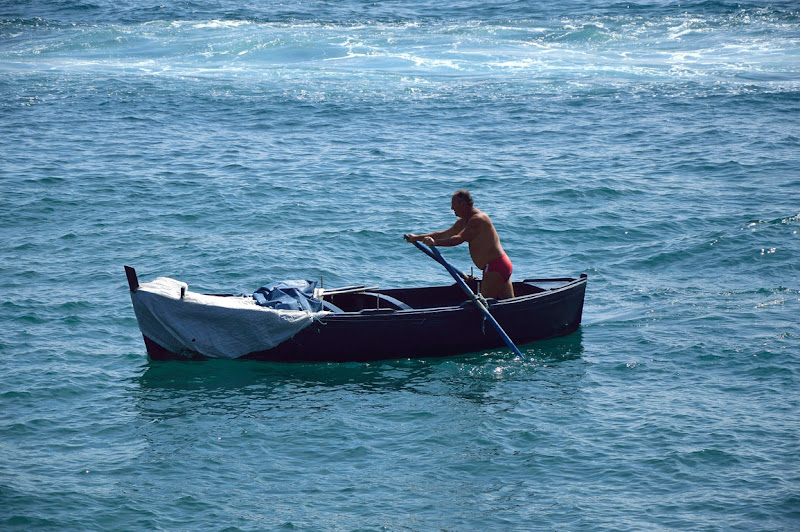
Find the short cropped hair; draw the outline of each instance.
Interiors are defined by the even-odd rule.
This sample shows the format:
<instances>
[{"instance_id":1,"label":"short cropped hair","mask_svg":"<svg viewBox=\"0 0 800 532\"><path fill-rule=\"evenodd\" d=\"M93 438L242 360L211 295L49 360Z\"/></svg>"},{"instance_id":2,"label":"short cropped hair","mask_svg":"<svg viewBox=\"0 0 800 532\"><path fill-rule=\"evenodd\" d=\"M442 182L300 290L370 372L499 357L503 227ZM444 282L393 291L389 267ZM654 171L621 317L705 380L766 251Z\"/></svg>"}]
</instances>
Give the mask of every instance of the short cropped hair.
<instances>
[{"instance_id":1,"label":"short cropped hair","mask_svg":"<svg viewBox=\"0 0 800 532\"><path fill-rule=\"evenodd\" d=\"M453 194L453 198L460 202L464 202L471 207L473 206L473 199L470 193L466 190L462 189L457 191Z\"/></svg>"}]
</instances>

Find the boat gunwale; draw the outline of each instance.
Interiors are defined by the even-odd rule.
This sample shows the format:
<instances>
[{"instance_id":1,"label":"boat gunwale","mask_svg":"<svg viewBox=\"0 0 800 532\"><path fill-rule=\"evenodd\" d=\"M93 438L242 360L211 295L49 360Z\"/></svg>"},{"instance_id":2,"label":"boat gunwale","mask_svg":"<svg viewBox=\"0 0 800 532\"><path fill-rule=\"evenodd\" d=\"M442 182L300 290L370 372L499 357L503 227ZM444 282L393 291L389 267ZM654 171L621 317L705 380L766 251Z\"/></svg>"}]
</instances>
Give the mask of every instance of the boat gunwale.
<instances>
[{"instance_id":1,"label":"boat gunwale","mask_svg":"<svg viewBox=\"0 0 800 532\"><path fill-rule=\"evenodd\" d=\"M458 304L436 307L401 309L383 308L341 312L327 312L315 319L322 322L330 321L369 320L396 317L414 317L420 315L427 315L474 310L469 298ZM582 284L587 284L588 276L584 273L578 277L540 278L525 279L517 283L526 284L553 282L565 282L565 284L538 292L501 300L490 298L487 305L490 310L495 309L507 310L511 307L527 303L539 299L550 298L563 292L570 291ZM226 298L231 297L242 297L228 293L204 293L205 296ZM451 285L411 288L409 290L424 290L434 288L445 288L457 286L455 283ZM129 273L129 283L132 283L131 278L136 282L135 271L131 267L132 277ZM131 284L131 292L138 288L138 281L135 286ZM404 290L402 288L385 290ZM380 288L373 291L380 292Z\"/></svg>"},{"instance_id":2,"label":"boat gunwale","mask_svg":"<svg viewBox=\"0 0 800 532\"><path fill-rule=\"evenodd\" d=\"M320 321L353 319L357 317L362 319L373 318L379 318L395 316L414 316L420 314L431 315L429 314L472 310L473 305L468 299L459 304L437 307L402 309L367 309L356 311L336 313L332 312L320 317ZM526 280L520 282L525 283L531 281L548 282L565 280L570 279L567 283L554 288L503 300L492 300L488 306L489 310L497 308L506 308L538 299L548 298L565 291L571 290L582 284L587 284L587 277L583 276L576 278L561 278ZM427 288L439 288L437 287L423 287L418 289L423 290ZM446 286L457 286L454 284Z\"/></svg>"},{"instance_id":3,"label":"boat gunwale","mask_svg":"<svg viewBox=\"0 0 800 532\"><path fill-rule=\"evenodd\" d=\"M549 278L527 279L518 283L569 281L565 284L538 292L501 300L488 299L488 308L505 307L553 295L573 288L581 283L586 284L588 278L583 276L576 278ZM378 309L363 309L358 311L330 312L320 319L325 319L333 316L348 317L358 316L362 317L371 316L394 315L398 314L409 315L419 313L427 313L454 310L462 310L471 306L468 299L457 305L451 305L436 307L415 308L407 309L392 309L388 308ZM203 295L214 297L237 297L232 294L222 293L207 293ZM409 288L413 290L424 290L430 288L444 288L439 286L429 287ZM457 285L451 284L443 287L451 287ZM380 288L373 291L380 292Z\"/></svg>"}]
</instances>

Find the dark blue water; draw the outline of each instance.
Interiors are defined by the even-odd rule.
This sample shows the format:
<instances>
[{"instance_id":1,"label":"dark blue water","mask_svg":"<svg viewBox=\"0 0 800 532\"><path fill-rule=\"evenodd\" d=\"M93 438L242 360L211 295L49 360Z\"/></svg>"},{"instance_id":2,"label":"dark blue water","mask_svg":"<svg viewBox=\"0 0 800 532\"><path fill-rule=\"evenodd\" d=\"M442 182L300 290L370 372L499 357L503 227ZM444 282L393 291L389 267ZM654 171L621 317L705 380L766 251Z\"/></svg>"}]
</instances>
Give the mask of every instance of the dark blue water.
<instances>
[{"instance_id":1,"label":"dark blue water","mask_svg":"<svg viewBox=\"0 0 800 532\"><path fill-rule=\"evenodd\" d=\"M800 528L800 235L800 10L795 2L353 2L64 2L6 2L0 5L0 451L0 528L15 530L794 530ZM450 226L450 194L467 187L497 226L518 278L589 274L583 327L567 338L523 346L527 362L505 350L427 361L393 360L372 364L283 365L235 361L149 363L129 300L122 264L135 266L142 281L170 275L196 291L247 292L276 279L324 277L325 285L368 284L386 288L450 283L445 271L402 240L400 235ZM466 248L452 248L444 255L463 270L470 267Z\"/></svg>"}]
</instances>

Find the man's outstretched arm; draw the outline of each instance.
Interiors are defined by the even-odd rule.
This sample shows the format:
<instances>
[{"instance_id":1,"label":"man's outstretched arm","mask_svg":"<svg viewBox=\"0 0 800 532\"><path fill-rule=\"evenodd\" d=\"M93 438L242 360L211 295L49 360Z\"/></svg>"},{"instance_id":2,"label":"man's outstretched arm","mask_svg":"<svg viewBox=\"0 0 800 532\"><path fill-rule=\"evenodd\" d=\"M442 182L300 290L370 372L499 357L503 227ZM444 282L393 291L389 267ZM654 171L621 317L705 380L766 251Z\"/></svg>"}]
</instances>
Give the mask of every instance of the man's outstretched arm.
<instances>
[{"instance_id":1,"label":"man's outstretched arm","mask_svg":"<svg viewBox=\"0 0 800 532\"><path fill-rule=\"evenodd\" d=\"M409 234L407 240L410 242L425 241L426 238L430 238L435 241L448 239L462 232L463 223L459 219L453 226L446 230L419 235L413 234ZM458 244L449 244L453 246Z\"/></svg>"}]
</instances>

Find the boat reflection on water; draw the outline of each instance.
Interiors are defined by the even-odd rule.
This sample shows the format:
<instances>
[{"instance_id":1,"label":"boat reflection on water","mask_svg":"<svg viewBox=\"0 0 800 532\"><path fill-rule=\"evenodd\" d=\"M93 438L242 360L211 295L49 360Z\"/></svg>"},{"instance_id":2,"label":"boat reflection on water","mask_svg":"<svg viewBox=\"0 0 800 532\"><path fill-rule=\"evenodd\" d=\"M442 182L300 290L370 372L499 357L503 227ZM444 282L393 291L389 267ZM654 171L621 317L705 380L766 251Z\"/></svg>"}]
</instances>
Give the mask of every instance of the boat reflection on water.
<instances>
[{"instance_id":1,"label":"boat reflection on water","mask_svg":"<svg viewBox=\"0 0 800 532\"><path fill-rule=\"evenodd\" d=\"M233 407L238 410L283 408L295 399L341 393L360 395L406 392L459 396L474 401L486 401L485 393L501 379L509 378L535 382L551 382L548 373L579 359L583 352L583 335L580 329L571 335L520 346L527 360L521 360L506 349L478 352L447 358L413 359L397 359L366 363L272 363L248 360L209 359L180 361L150 361L142 375L136 379L143 408L164 413L164 409Z\"/></svg>"},{"instance_id":2,"label":"boat reflection on water","mask_svg":"<svg viewBox=\"0 0 800 532\"><path fill-rule=\"evenodd\" d=\"M580 358L584 352L583 339L583 329L578 329L577 331L567 336L559 337L528 344L523 350L526 355L537 361L548 363L557 363L563 361L575 360Z\"/></svg>"}]
</instances>

